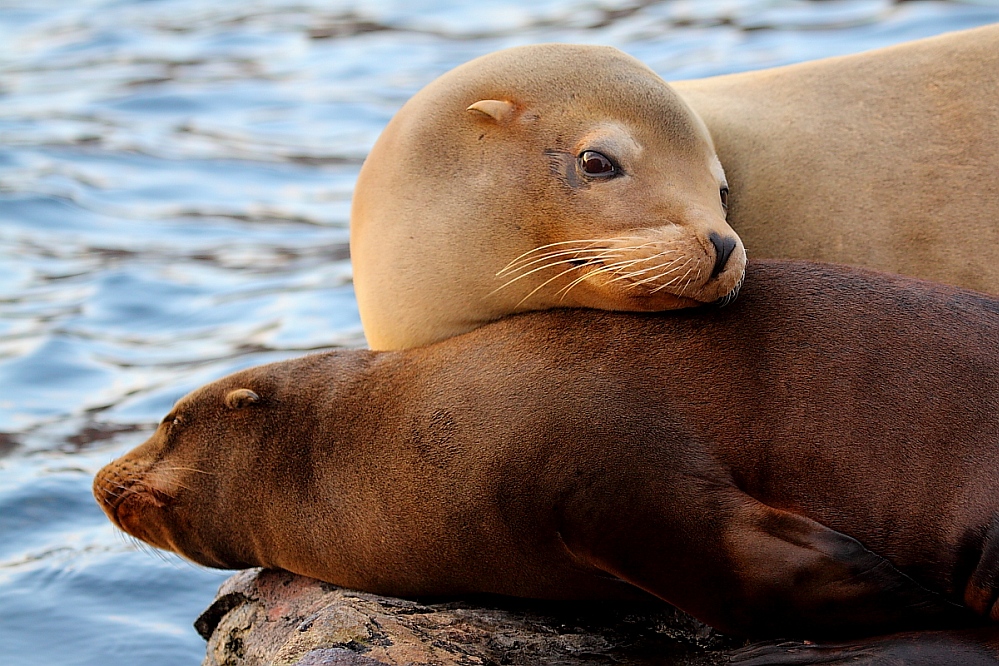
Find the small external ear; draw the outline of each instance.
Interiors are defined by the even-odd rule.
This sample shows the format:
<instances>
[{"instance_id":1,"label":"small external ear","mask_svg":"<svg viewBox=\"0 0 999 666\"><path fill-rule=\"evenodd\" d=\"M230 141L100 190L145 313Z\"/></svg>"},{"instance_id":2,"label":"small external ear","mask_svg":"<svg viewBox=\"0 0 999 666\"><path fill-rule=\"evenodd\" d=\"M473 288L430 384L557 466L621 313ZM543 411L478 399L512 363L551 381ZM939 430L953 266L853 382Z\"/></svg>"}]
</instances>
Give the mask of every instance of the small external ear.
<instances>
[{"instance_id":1,"label":"small external ear","mask_svg":"<svg viewBox=\"0 0 999 666\"><path fill-rule=\"evenodd\" d=\"M249 389L242 388L233 390L227 394L224 400L226 406L231 409L241 409L257 402L261 399L258 394Z\"/></svg>"},{"instance_id":2,"label":"small external ear","mask_svg":"<svg viewBox=\"0 0 999 666\"><path fill-rule=\"evenodd\" d=\"M516 108L512 102L506 101L487 99L478 101L467 107L467 111L479 113L492 118L495 122L500 123L510 120Z\"/></svg>"}]
</instances>

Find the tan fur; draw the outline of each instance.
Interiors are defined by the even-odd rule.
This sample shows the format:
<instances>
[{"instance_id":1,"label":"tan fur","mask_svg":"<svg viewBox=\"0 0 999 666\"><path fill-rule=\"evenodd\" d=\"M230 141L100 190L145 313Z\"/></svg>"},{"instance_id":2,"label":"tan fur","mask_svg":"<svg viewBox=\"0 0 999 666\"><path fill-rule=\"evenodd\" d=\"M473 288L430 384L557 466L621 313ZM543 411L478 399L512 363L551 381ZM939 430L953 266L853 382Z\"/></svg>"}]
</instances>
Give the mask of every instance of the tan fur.
<instances>
[{"instance_id":1,"label":"tan fur","mask_svg":"<svg viewBox=\"0 0 999 666\"><path fill-rule=\"evenodd\" d=\"M854 263L999 294L999 26L989 26L860 54L763 71L675 83L673 90L637 61L607 47L546 45L512 48L471 62L436 80L410 101L389 125L361 171L352 218L352 253L361 318L373 349L409 347L441 339L517 311L569 305L622 310L658 310L710 301L735 284L742 267L742 247L719 280L703 282L704 263L711 258L705 234L726 228L717 205L717 184L706 170L709 128L732 190L728 220L753 255ZM701 278L673 299L667 290L609 290L596 277L583 280L562 297L567 281L586 271L571 271L521 303L527 293L558 273L555 269L539 269L496 293L492 290L517 275L497 272L522 252L557 241L630 235L629 228L649 227L687 239L676 256L696 258ZM633 134L642 155L632 182L600 183L614 187L571 192L553 182L543 150L576 150L589 128L616 122ZM518 115L506 122L462 110L479 101L516 101Z\"/></svg>"},{"instance_id":2,"label":"tan fur","mask_svg":"<svg viewBox=\"0 0 999 666\"><path fill-rule=\"evenodd\" d=\"M733 192L729 219L752 256L791 258L851 263L999 294L999 24L862 53L762 71L672 84L709 126Z\"/></svg>"},{"instance_id":3,"label":"tan fur","mask_svg":"<svg viewBox=\"0 0 999 666\"><path fill-rule=\"evenodd\" d=\"M563 306L646 311L690 306L723 298L738 288L746 256L726 220L719 193L725 179L705 127L657 75L636 60L608 47L540 45L502 51L474 60L438 78L410 100L385 129L362 168L353 199L351 248L357 297L368 343L377 350L411 347L452 336L513 312ZM591 148L617 160L624 174L611 179L587 179L579 170L576 157ZM721 274L712 277L717 252L709 239L712 232L736 245ZM570 261L591 261L578 267Z\"/></svg>"}]
</instances>

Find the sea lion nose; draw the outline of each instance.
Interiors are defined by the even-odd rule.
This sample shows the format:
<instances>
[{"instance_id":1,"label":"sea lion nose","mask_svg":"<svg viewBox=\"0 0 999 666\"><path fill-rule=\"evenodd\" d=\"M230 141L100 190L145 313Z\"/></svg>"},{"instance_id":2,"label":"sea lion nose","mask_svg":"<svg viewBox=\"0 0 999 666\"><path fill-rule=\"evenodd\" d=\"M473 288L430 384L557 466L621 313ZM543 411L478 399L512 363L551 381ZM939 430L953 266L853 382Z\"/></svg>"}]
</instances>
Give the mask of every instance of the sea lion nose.
<instances>
[{"instance_id":1,"label":"sea lion nose","mask_svg":"<svg viewBox=\"0 0 999 666\"><path fill-rule=\"evenodd\" d=\"M716 254L716 258L711 277L713 278L720 274L724 268L730 256L736 245L736 239L733 237L724 237L716 232L709 233L709 239L714 247Z\"/></svg>"}]
</instances>

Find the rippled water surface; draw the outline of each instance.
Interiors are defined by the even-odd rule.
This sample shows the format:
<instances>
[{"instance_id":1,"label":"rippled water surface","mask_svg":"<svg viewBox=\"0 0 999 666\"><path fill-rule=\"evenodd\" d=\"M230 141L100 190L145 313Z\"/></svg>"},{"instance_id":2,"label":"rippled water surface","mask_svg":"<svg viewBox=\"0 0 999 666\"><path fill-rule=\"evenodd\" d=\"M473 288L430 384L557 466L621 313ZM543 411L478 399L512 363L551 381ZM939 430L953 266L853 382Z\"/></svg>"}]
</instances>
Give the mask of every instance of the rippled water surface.
<instances>
[{"instance_id":1,"label":"rippled water surface","mask_svg":"<svg viewBox=\"0 0 999 666\"><path fill-rule=\"evenodd\" d=\"M176 399L194 387L239 368L323 348L363 344L351 283L347 245L350 192L362 159L391 114L417 89L452 66L498 48L543 40L613 44L646 61L668 80L740 71L866 49L999 20L999 2L779 1L480 0L476 1L158 0L0 0L0 664L197 664L205 646L190 626L225 575L142 549L116 533L90 497L91 477L100 466L143 440Z\"/></svg>"}]
</instances>

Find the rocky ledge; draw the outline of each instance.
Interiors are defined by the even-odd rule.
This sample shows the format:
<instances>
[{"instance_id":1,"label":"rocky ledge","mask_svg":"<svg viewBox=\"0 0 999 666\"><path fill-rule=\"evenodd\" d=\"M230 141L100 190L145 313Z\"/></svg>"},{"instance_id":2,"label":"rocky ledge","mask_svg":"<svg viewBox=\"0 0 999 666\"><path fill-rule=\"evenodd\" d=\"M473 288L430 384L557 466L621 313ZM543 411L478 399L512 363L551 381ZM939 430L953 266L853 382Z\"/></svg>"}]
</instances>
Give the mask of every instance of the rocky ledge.
<instances>
[{"instance_id":1,"label":"rocky ledge","mask_svg":"<svg viewBox=\"0 0 999 666\"><path fill-rule=\"evenodd\" d=\"M727 663L726 652L742 643L722 636L681 612L660 604L646 606L600 603L537 602L490 597L455 600L406 600L356 592L281 571L253 569L241 572L224 582L214 602L194 624L209 645L203 666L487 666L491 665L600 666L703 665Z\"/></svg>"}]
</instances>

